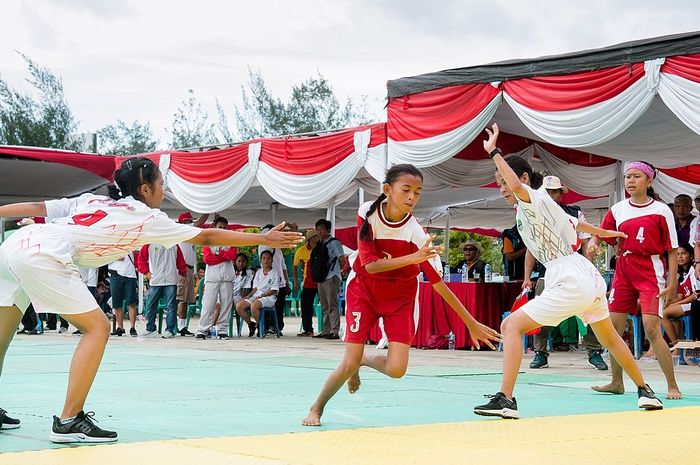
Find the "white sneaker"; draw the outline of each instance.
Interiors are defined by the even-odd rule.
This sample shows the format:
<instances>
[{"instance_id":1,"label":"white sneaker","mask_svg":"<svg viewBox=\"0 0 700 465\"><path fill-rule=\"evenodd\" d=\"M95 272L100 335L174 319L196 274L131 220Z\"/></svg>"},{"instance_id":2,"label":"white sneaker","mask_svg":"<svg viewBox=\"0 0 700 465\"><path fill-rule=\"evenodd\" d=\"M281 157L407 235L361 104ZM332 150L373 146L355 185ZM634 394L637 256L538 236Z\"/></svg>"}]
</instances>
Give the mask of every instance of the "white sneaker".
<instances>
[{"instance_id":1,"label":"white sneaker","mask_svg":"<svg viewBox=\"0 0 700 465\"><path fill-rule=\"evenodd\" d=\"M174 337L174 334L171 332L167 330L163 332L162 337L164 339L170 339Z\"/></svg>"},{"instance_id":2,"label":"white sneaker","mask_svg":"<svg viewBox=\"0 0 700 465\"><path fill-rule=\"evenodd\" d=\"M157 337L158 334L156 330L152 331L148 331L144 332L143 337L146 338L153 338Z\"/></svg>"},{"instance_id":3,"label":"white sneaker","mask_svg":"<svg viewBox=\"0 0 700 465\"><path fill-rule=\"evenodd\" d=\"M58 333L60 334L66 332L67 332L68 328L62 327L62 326L58 328Z\"/></svg>"}]
</instances>

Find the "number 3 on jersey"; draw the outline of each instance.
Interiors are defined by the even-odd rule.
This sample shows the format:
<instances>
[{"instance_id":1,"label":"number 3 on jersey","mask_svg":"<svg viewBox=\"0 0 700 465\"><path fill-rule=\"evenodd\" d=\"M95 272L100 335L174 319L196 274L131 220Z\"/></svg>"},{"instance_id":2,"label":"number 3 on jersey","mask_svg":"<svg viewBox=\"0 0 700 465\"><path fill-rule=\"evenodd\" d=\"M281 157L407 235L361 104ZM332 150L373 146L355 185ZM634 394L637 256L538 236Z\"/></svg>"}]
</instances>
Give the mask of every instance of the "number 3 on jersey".
<instances>
[{"instance_id":1,"label":"number 3 on jersey","mask_svg":"<svg viewBox=\"0 0 700 465\"><path fill-rule=\"evenodd\" d=\"M644 226L643 226L639 228L639 229L635 239L639 241L641 245L645 239L644 236Z\"/></svg>"},{"instance_id":2,"label":"number 3 on jersey","mask_svg":"<svg viewBox=\"0 0 700 465\"><path fill-rule=\"evenodd\" d=\"M354 320L354 321L351 327L350 326L350 331L354 333L358 332L359 330L361 316L361 312L352 312L352 316Z\"/></svg>"},{"instance_id":3,"label":"number 3 on jersey","mask_svg":"<svg viewBox=\"0 0 700 465\"><path fill-rule=\"evenodd\" d=\"M87 213L76 215L72 217L73 222L77 225L86 226L91 226L101 220L107 216L106 212L102 210L97 210L93 213Z\"/></svg>"}]
</instances>

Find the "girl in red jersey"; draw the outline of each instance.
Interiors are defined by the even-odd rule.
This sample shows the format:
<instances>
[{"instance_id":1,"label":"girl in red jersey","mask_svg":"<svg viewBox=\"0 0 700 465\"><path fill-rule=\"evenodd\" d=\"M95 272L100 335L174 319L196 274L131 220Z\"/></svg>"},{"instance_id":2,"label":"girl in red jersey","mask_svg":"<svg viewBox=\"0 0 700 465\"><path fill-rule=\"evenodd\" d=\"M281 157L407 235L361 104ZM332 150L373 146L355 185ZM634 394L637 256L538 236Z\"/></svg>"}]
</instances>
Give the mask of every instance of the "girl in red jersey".
<instances>
[{"instance_id":1,"label":"girl in red jersey","mask_svg":"<svg viewBox=\"0 0 700 465\"><path fill-rule=\"evenodd\" d=\"M395 379L404 376L407 367L409 350L415 332L413 316L417 304L418 274L422 270L436 290L464 321L476 346L481 342L494 349L492 342L499 340L499 334L494 330L476 321L444 283L437 269L441 266L438 258L442 248L431 245L432 239L411 214L421 194L423 178L419 170L411 165L397 165L388 170L381 195L375 201L363 204L358 211L359 238L357 251L351 257L352 268L346 285L346 347L343 360L329 377L302 424L306 426L318 426L326 404L346 381L351 395L360 387L359 366L368 366ZM389 341L387 356L369 356L364 354L364 347L370 331L380 317L383 318L385 331Z\"/></svg>"},{"instance_id":2,"label":"girl in red jersey","mask_svg":"<svg viewBox=\"0 0 700 465\"><path fill-rule=\"evenodd\" d=\"M164 197L163 178L156 164L147 158L130 158L113 174L123 198L85 194L76 198L0 206L0 217L32 216L47 217L48 223L28 226L16 232L0 246L0 372L6 352L24 312L31 301L38 312L54 312L60 314L81 331L82 336L73 356L69 372L67 392L62 414L54 417L49 437L52 442L67 443L74 442L89 443L117 441L117 432L101 429L93 422L93 412L84 413L84 404L100 364L110 332L110 323L81 279L78 267L95 268L125 257L133 250L150 243L171 247L180 242L208 245L247 245L264 244L273 247L290 247L302 240L300 233L281 233L282 223L265 235L236 232L212 228L205 230L177 223L159 210ZM0 429L17 428L21 423L0 409Z\"/></svg>"},{"instance_id":3,"label":"girl in red jersey","mask_svg":"<svg viewBox=\"0 0 700 465\"><path fill-rule=\"evenodd\" d=\"M638 303L641 310L644 329L667 381L668 388L666 398L679 400L682 396L675 379L670 351L661 334L661 322L666 301L671 303L676 296L678 255L676 251L678 244L673 215L668 206L653 199L652 183L656 173L655 168L647 162L635 161L626 166L624 179L625 189L630 197L613 205L601 224L601 228L618 230L628 235L620 241L621 254L618 260L608 301L611 320L620 334L624 332L628 313L637 313ZM608 385L592 387L595 391L624 394L621 366L611 356L612 380ZM594 236L589 243L589 251L596 254L599 250L599 240ZM663 253L668 251L668 273L666 278L666 262ZM613 245L615 239L603 239Z\"/></svg>"}]
</instances>

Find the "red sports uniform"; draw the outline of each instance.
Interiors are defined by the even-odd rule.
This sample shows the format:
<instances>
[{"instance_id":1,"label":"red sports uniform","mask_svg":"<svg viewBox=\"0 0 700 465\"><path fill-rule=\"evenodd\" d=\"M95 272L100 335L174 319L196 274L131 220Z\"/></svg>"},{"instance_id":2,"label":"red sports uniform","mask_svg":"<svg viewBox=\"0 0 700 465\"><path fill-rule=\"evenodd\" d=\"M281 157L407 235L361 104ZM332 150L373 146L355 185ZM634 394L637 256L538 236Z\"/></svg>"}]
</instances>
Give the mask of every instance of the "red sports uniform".
<instances>
[{"instance_id":1,"label":"red sports uniform","mask_svg":"<svg viewBox=\"0 0 700 465\"><path fill-rule=\"evenodd\" d=\"M369 274L364 266L379 259L401 257L415 252L424 245L429 236L411 214L399 222L393 223L384 218L381 206L367 218L370 226L369 240L358 240L358 250L351 255L350 260L352 268L346 285L346 324L345 341L352 343L365 343L371 330L379 318L383 318L385 332L389 341L411 344L415 331L413 315L417 305L418 282L417 277L421 269L432 284L438 282L442 277L437 270L442 266L437 258L419 265L412 265L381 273ZM372 203L367 202L361 206L358 212L358 232Z\"/></svg>"},{"instance_id":2,"label":"red sports uniform","mask_svg":"<svg viewBox=\"0 0 700 465\"><path fill-rule=\"evenodd\" d=\"M622 254L618 259L610 294L608 300L610 312L623 313L636 313L638 300L641 307L642 313L662 316L664 304L657 296L666 286L666 264L662 253L678 247L678 243L673 214L666 204L653 200L639 206L627 199L614 204L601 224L601 228L617 230L626 233L628 237L620 240ZM616 238L606 238L607 242L614 245Z\"/></svg>"}]
</instances>

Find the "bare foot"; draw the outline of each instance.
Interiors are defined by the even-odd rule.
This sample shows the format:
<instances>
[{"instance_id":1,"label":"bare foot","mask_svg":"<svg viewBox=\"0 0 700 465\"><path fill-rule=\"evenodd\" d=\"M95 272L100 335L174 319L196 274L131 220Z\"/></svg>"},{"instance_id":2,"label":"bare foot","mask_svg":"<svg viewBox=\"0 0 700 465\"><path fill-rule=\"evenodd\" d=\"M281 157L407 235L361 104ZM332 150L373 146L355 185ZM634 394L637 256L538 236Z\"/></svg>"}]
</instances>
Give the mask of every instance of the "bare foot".
<instances>
[{"instance_id":1,"label":"bare foot","mask_svg":"<svg viewBox=\"0 0 700 465\"><path fill-rule=\"evenodd\" d=\"M313 406L309 411L307 417L302 420L302 426L320 426L321 424L320 419L323 413L323 409L316 410Z\"/></svg>"},{"instance_id":2,"label":"bare foot","mask_svg":"<svg viewBox=\"0 0 700 465\"><path fill-rule=\"evenodd\" d=\"M361 383L359 375L359 371L358 371L347 380L347 384L348 390L350 394L353 394L359 390Z\"/></svg>"},{"instance_id":3,"label":"bare foot","mask_svg":"<svg viewBox=\"0 0 700 465\"><path fill-rule=\"evenodd\" d=\"M677 387L673 388L669 388L666 395L666 399L677 400L682 398L682 394L679 389Z\"/></svg>"},{"instance_id":4,"label":"bare foot","mask_svg":"<svg viewBox=\"0 0 700 465\"><path fill-rule=\"evenodd\" d=\"M624 389L624 385L620 384L613 383L609 383L609 384L601 386L594 386L590 387L595 391L605 393L620 394L624 394L625 390Z\"/></svg>"}]
</instances>

